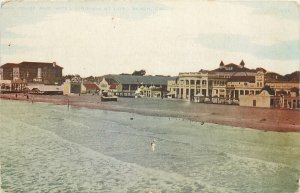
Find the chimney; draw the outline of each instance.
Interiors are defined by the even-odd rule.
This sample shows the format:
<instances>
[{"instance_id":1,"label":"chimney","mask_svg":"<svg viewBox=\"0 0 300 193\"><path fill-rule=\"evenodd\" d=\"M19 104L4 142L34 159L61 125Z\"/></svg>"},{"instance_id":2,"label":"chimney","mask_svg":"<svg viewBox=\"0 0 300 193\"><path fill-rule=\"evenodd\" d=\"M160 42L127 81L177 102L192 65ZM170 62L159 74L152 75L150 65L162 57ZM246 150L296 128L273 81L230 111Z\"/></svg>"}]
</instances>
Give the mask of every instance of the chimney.
<instances>
[{"instance_id":1,"label":"chimney","mask_svg":"<svg viewBox=\"0 0 300 193\"><path fill-rule=\"evenodd\" d=\"M56 67L56 62L53 62L53 67Z\"/></svg>"}]
</instances>

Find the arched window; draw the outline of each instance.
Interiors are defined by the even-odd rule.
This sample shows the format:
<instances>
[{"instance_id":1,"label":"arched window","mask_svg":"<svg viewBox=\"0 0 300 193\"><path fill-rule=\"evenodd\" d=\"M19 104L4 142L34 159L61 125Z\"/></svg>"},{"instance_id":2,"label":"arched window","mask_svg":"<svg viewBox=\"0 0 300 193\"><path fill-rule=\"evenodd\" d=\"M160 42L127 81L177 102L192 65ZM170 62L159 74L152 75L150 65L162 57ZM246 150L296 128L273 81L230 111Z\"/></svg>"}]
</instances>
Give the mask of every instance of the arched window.
<instances>
[{"instance_id":1,"label":"arched window","mask_svg":"<svg viewBox=\"0 0 300 193\"><path fill-rule=\"evenodd\" d=\"M186 80L186 85L189 85L189 80Z\"/></svg>"}]
</instances>

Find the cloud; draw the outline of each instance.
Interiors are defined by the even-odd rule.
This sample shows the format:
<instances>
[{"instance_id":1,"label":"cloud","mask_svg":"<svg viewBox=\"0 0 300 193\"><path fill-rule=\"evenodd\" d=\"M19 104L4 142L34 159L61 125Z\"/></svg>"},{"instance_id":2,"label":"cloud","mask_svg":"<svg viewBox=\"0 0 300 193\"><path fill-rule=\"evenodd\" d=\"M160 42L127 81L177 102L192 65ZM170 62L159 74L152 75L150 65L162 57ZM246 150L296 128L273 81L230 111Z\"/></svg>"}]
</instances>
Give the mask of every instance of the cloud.
<instances>
[{"instance_id":1,"label":"cloud","mask_svg":"<svg viewBox=\"0 0 300 193\"><path fill-rule=\"evenodd\" d=\"M245 36L240 35L222 34L200 34L195 41L201 44L206 47L214 49L235 52L249 53L261 59L288 60L286 61L293 60L299 61L300 51L299 41L297 40L284 41L276 43L269 45L263 45L253 42Z\"/></svg>"},{"instance_id":2,"label":"cloud","mask_svg":"<svg viewBox=\"0 0 300 193\"><path fill-rule=\"evenodd\" d=\"M271 15L274 16L279 19L286 19L291 20L295 22L299 22L300 9L299 8L299 1L249 1L235 1L237 2L232 2L234 3L252 8L253 8L253 14L267 15Z\"/></svg>"}]
</instances>

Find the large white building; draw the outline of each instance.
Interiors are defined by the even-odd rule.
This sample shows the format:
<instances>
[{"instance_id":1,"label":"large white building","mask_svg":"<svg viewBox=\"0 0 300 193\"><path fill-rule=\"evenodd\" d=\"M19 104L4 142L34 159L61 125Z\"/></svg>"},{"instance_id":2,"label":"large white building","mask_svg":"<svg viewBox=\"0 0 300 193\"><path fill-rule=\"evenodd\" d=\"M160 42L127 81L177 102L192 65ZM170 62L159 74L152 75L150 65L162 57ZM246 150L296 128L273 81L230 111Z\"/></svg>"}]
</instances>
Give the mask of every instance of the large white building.
<instances>
[{"instance_id":1,"label":"large white building","mask_svg":"<svg viewBox=\"0 0 300 193\"><path fill-rule=\"evenodd\" d=\"M260 68L254 69L249 69L245 67L244 60L238 65L232 63L225 65L222 61L217 69L211 71L201 70L198 72L191 72L179 73L179 76L174 80L168 81L168 86L169 96L175 98L191 100L195 100L198 102L211 102L222 103L225 101L231 103L237 101L243 100L240 105L245 106L275 107L292 108L300 108L299 91L300 84L299 81L299 76L300 72L297 71L288 75L293 78L287 81L287 74L285 77L273 72L268 72L264 69ZM268 86L274 90L273 96L259 95L265 86ZM269 97L269 101L261 100Z\"/></svg>"},{"instance_id":2,"label":"large white building","mask_svg":"<svg viewBox=\"0 0 300 193\"><path fill-rule=\"evenodd\" d=\"M218 68L212 71L202 70L198 72L192 72L180 73L177 79L173 81L168 81L168 89L171 95L176 98L187 99L193 100L195 96L214 97L233 98L238 99L240 95L253 94L258 94L264 85L263 71L250 69L246 68L244 61L241 61L240 66L232 63L225 65L222 60Z\"/></svg>"}]
</instances>

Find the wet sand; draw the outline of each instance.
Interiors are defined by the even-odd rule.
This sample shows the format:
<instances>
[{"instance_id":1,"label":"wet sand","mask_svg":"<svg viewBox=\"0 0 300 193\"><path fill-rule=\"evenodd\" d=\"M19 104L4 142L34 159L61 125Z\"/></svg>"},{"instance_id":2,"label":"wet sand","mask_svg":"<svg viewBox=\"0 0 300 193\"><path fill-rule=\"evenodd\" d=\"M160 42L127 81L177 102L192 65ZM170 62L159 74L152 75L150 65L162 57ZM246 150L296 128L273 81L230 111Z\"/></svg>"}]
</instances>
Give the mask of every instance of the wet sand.
<instances>
[{"instance_id":1,"label":"wet sand","mask_svg":"<svg viewBox=\"0 0 300 193\"><path fill-rule=\"evenodd\" d=\"M137 113L146 115L169 117L207 123L205 122L239 127L256 129L266 131L291 132L300 132L300 110L280 109L257 108L249 107L243 107L232 105L210 104L197 103L178 100L151 98L140 98L136 99L132 98L118 98L118 102L101 102L99 96L84 95L78 96L69 96L55 95L51 96L45 95L29 95L29 99L22 94L18 94L17 97L13 94L1 94L0 98L10 100L24 100L30 102L45 102L62 105L69 105L73 107L81 107L115 111L119 111Z\"/></svg>"}]
</instances>

